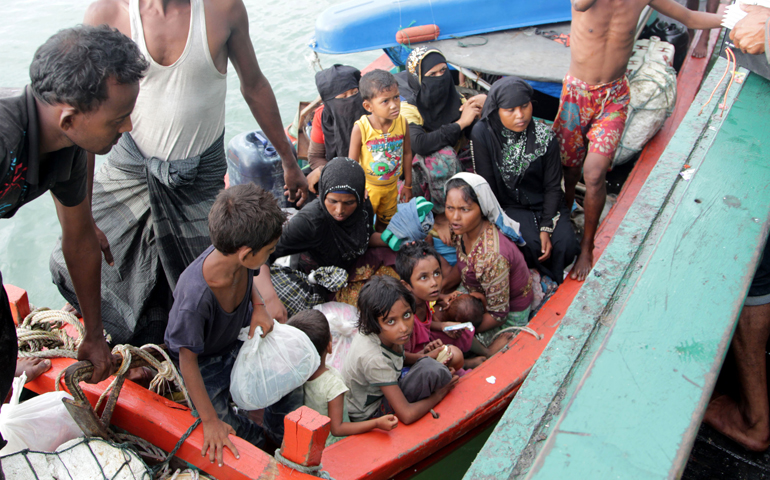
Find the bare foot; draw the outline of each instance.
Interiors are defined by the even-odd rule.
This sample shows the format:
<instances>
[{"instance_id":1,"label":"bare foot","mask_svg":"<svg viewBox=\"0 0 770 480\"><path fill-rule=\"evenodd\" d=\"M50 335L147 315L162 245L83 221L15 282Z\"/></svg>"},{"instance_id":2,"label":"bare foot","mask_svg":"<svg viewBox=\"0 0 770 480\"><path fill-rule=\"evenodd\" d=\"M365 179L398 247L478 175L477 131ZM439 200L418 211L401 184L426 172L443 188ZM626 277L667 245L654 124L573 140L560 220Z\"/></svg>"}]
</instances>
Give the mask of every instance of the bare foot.
<instances>
[{"instance_id":1,"label":"bare foot","mask_svg":"<svg viewBox=\"0 0 770 480\"><path fill-rule=\"evenodd\" d=\"M581 282L585 280L585 279L592 269L593 261L593 254L592 250L582 251L572 269L570 274L570 278Z\"/></svg>"},{"instance_id":2,"label":"bare foot","mask_svg":"<svg viewBox=\"0 0 770 480\"><path fill-rule=\"evenodd\" d=\"M34 380L51 368L51 361L47 359L32 357L18 357L16 364L15 377L19 377L26 372L27 378L26 382L30 382Z\"/></svg>"},{"instance_id":3,"label":"bare foot","mask_svg":"<svg viewBox=\"0 0 770 480\"><path fill-rule=\"evenodd\" d=\"M703 421L743 447L749 451L762 452L770 448L770 427L766 419L752 424L744 416L739 405L728 395L722 395L710 401Z\"/></svg>"},{"instance_id":4,"label":"bare foot","mask_svg":"<svg viewBox=\"0 0 770 480\"><path fill-rule=\"evenodd\" d=\"M464 363L464 368L467 369L473 369L477 367L486 360L486 357L482 356L479 356L468 359L466 359Z\"/></svg>"},{"instance_id":5,"label":"bare foot","mask_svg":"<svg viewBox=\"0 0 770 480\"><path fill-rule=\"evenodd\" d=\"M708 44L709 36L707 31L702 32L698 42L693 50L692 57L697 58L703 58L706 56L708 49Z\"/></svg>"},{"instance_id":6,"label":"bare foot","mask_svg":"<svg viewBox=\"0 0 770 480\"><path fill-rule=\"evenodd\" d=\"M509 343L513 336L513 332L505 332L497 337L491 344L488 348L491 355L495 354L503 348Z\"/></svg>"}]
</instances>

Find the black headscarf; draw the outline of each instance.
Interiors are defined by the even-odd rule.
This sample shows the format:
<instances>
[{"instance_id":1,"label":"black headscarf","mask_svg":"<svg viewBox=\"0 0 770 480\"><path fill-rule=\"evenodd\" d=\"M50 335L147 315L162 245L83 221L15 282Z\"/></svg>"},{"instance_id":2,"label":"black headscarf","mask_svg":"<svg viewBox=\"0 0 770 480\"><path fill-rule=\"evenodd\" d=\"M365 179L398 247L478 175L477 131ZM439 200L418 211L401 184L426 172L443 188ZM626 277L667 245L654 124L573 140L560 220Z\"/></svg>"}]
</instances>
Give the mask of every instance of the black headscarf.
<instances>
[{"instance_id":1,"label":"black headscarf","mask_svg":"<svg viewBox=\"0 0 770 480\"><path fill-rule=\"evenodd\" d=\"M459 94L455 88L451 74L447 71L439 77L424 77L425 73L438 64L447 62L440 50L423 47L418 47L410 53L407 63L408 74L406 74L407 85L400 84L405 101L417 107L423 119L423 126L427 132L438 130L441 126L456 122L461 116L460 109L462 102Z\"/></svg>"},{"instance_id":2,"label":"black headscarf","mask_svg":"<svg viewBox=\"0 0 770 480\"><path fill-rule=\"evenodd\" d=\"M368 247L372 221L365 207L365 183L366 183L364 170L357 162L348 158L338 157L327 163L322 172L319 181L319 201L310 203L306 208L311 209L310 215L323 217L324 221L328 226L332 237L344 261L352 261L364 254ZM353 194L357 200L356 210L346 219L340 222L335 220L324 205L325 197L332 192L341 192Z\"/></svg>"},{"instance_id":3,"label":"black headscarf","mask_svg":"<svg viewBox=\"0 0 770 480\"><path fill-rule=\"evenodd\" d=\"M358 86L361 75L360 71L353 67L336 64L331 67L316 73L316 85L324 104L324 109L322 115L322 125L327 161L339 156L347 157L349 150L350 138L354 123L363 115L367 113L363 106L363 102L360 93L343 99L337 99L336 96Z\"/></svg>"},{"instance_id":4,"label":"black headscarf","mask_svg":"<svg viewBox=\"0 0 770 480\"><path fill-rule=\"evenodd\" d=\"M500 108L506 109L519 107L531 101L533 93L533 89L530 84L520 78L511 76L503 78L495 82L489 92L482 111L481 120L493 134L494 144L487 146L489 151L493 152L499 172L505 185L510 189L515 189L529 165L538 158L544 155L552 136L551 130L532 119L524 132L514 132L504 127L498 113Z\"/></svg>"}]
</instances>

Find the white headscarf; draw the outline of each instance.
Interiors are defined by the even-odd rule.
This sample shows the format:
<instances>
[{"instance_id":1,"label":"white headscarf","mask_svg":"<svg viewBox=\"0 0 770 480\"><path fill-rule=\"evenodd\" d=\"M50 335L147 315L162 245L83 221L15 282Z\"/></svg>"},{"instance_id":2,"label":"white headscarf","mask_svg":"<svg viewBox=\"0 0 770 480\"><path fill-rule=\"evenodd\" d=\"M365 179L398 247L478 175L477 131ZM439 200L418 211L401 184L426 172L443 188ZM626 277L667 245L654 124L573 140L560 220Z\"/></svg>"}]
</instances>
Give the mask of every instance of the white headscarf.
<instances>
[{"instance_id":1,"label":"white headscarf","mask_svg":"<svg viewBox=\"0 0 770 480\"><path fill-rule=\"evenodd\" d=\"M503 234L520 246L527 245L520 234L520 227L519 223L515 221L504 213L486 180L479 175L465 172L461 172L453 176L450 180L455 179L460 179L466 182L474 191L479 201L482 214L492 223L498 227Z\"/></svg>"}]
</instances>

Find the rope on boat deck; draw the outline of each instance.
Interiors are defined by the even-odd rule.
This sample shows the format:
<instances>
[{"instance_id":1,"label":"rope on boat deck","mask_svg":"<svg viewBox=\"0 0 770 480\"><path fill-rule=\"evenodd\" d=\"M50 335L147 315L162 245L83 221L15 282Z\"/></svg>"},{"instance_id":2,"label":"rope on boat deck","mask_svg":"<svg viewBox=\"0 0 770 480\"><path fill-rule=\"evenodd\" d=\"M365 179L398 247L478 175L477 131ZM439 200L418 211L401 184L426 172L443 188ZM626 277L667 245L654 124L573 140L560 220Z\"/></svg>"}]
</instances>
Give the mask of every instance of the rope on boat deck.
<instances>
[{"instance_id":1,"label":"rope on boat deck","mask_svg":"<svg viewBox=\"0 0 770 480\"><path fill-rule=\"evenodd\" d=\"M538 333L531 328L526 326L513 326L500 330L493 338L493 340L500 336L501 334L512 331L520 331L528 333L534 336L537 340L541 340L543 337L543 335Z\"/></svg>"},{"instance_id":2,"label":"rope on boat deck","mask_svg":"<svg viewBox=\"0 0 770 480\"><path fill-rule=\"evenodd\" d=\"M77 359L77 350L85 333L82 325L74 314L60 310L51 310L47 308L35 308L23 321L17 329L19 357L58 358L62 357ZM147 344L139 348L131 345L117 345L112 349L112 353L121 355L122 361L114 379L101 395L95 407L97 411L113 389L118 379L127 373L134 354L139 356L158 372L150 383L150 390L160 395L164 393L166 382L173 382L183 394L188 406L193 405L183 381L177 370L165 350L155 344ZM158 478L176 478L180 473L179 469L172 474L168 465L170 461L189 436L201 422L196 410L192 410L191 414L197 419L180 438L175 446L168 455L161 449L143 439L130 434L116 433L116 439L134 444L141 456L161 462L151 469ZM78 332L78 338L72 338L64 329L67 325L73 326ZM57 391L61 390L61 382L66 369L62 369L57 376L55 387ZM150 352L158 351L165 361L159 361ZM198 478L198 471L185 471L194 478Z\"/></svg>"},{"instance_id":3,"label":"rope on boat deck","mask_svg":"<svg viewBox=\"0 0 770 480\"><path fill-rule=\"evenodd\" d=\"M282 456L280 448L274 452L274 458L280 463L299 472L329 480L334 480L329 473L323 470L323 466L319 464L317 467L310 467L295 463Z\"/></svg>"}]
</instances>

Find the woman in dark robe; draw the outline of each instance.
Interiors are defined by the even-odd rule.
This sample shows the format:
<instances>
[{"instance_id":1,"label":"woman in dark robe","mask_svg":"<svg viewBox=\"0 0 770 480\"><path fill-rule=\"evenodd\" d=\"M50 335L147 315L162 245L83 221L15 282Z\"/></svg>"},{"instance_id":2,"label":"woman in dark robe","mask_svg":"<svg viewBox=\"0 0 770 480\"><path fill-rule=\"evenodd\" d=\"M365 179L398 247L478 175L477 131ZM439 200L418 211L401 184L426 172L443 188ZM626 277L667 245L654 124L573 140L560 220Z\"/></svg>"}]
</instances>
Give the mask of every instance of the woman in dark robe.
<instances>
[{"instance_id":1,"label":"woman in dark robe","mask_svg":"<svg viewBox=\"0 0 770 480\"><path fill-rule=\"evenodd\" d=\"M447 180L461 170L457 155L470 133L469 128L479 116L484 103L485 95L478 95L464 102L456 88L444 56L439 50L423 46L413 50L407 59L407 70L397 75L402 100L401 113L409 123L412 150L415 154L413 162L413 186L414 196L423 196L434 204L434 213L441 214L444 210L444 186Z\"/></svg>"},{"instance_id":2,"label":"woman in dark robe","mask_svg":"<svg viewBox=\"0 0 770 480\"><path fill-rule=\"evenodd\" d=\"M361 77L360 71L353 67L336 64L315 74L317 88L323 102L323 106L318 109L313 122L313 136L317 139L323 139L322 143L312 142L309 147L308 158L310 165L314 170L336 157L346 157L348 153L351 133L354 123L367 112L363 107L363 101L357 87ZM322 130L322 135L317 135L318 130Z\"/></svg>"},{"instance_id":3,"label":"woman in dark robe","mask_svg":"<svg viewBox=\"0 0 770 480\"><path fill-rule=\"evenodd\" d=\"M532 87L525 81L516 77L506 77L494 83L487 98L480 121L472 128L471 149L475 172L486 179L506 214L520 224L521 234L527 244L520 247L529 266L538 270L560 284L564 277L564 270L580 252L579 243L569 221L569 210L565 203L561 184L562 174L558 143L552 131L548 126L532 120Z\"/></svg>"},{"instance_id":4,"label":"woman in dark robe","mask_svg":"<svg viewBox=\"0 0 770 480\"><path fill-rule=\"evenodd\" d=\"M291 314L303 309L313 307L312 302L323 303L328 292L313 288L314 292L305 296L312 299L303 304L296 298L299 294L297 288L307 289L308 279L307 274L319 267L337 267L349 271L370 246L387 246L373 227L373 212L371 204L365 196L365 173L358 163L348 158L335 158L323 168L318 185L319 196L300 210L286 224L275 250L270 258L271 262L280 257L296 254L301 254L296 270L291 271L287 268L263 266L255 280L270 312L286 307ZM284 273L282 280L277 280L277 273ZM345 284L346 277L337 283L341 286ZM280 308L277 300L284 306Z\"/></svg>"}]
</instances>

